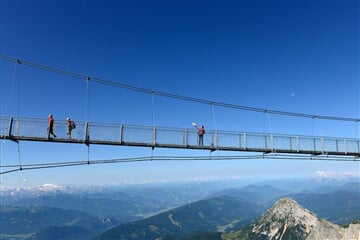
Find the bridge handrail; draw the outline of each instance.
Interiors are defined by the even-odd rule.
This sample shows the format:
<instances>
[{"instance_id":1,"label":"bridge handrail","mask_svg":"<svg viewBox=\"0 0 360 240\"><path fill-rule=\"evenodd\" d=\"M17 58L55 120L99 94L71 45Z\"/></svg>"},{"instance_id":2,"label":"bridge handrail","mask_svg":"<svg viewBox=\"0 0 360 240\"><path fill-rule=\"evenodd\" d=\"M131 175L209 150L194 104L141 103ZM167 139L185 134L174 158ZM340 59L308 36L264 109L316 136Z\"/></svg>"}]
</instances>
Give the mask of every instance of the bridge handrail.
<instances>
[{"instance_id":1,"label":"bridge handrail","mask_svg":"<svg viewBox=\"0 0 360 240\"><path fill-rule=\"evenodd\" d=\"M87 122L91 126L103 127L108 128L123 126L136 129L136 128L147 129L151 129L155 128L161 130L175 131L179 132L183 132L185 129L189 131L196 132L196 129L192 128L167 127L163 126L138 125L134 124L118 123L105 123L80 121L76 121L76 124L80 126L85 126ZM11 118L14 121L19 121L30 122L40 124L47 124L47 119L42 118L20 117L4 116L0 116L0 123L2 127L0 129L4 129L6 126L5 131L1 131L1 133L9 131L8 130ZM271 135L279 137L286 137L295 136L290 134L276 133L267 133L238 131L224 130L206 130L207 133L211 133L218 132L222 134L242 134L246 133L246 134L262 136L266 135L267 136ZM314 136L299 134L294 135L303 138L308 138L310 139L319 138L339 140L340 137L313 135ZM56 120L55 123L57 125L61 124L66 126L66 120ZM344 139L352 141L353 140L357 141L360 140L359 138L341 137L340 139ZM6 124L2 123L6 122Z\"/></svg>"},{"instance_id":2,"label":"bridge handrail","mask_svg":"<svg viewBox=\"0 0 360 240\"><path fill-rule=\"evenodd\" d=\"M359 156L360 142L358 138L344 138L317 136L248 132L217 130L207 130L204 139L204 145L199 146L197 132L195 128L182 128L114 123L100 123L94 122L76 121L76 129L73 130L71 140L66 136L67 128L66 120L55 120L55 131L57 135L56 141L123 145L185 148L193 148L217 150L251 151L270 152L298 153L321 154L338 154ZM47 119L23 117L0 116L0 134L2 139L25 140L39 140L43 141L48 140L47 125Z\"/></svg>"}]
</instances>

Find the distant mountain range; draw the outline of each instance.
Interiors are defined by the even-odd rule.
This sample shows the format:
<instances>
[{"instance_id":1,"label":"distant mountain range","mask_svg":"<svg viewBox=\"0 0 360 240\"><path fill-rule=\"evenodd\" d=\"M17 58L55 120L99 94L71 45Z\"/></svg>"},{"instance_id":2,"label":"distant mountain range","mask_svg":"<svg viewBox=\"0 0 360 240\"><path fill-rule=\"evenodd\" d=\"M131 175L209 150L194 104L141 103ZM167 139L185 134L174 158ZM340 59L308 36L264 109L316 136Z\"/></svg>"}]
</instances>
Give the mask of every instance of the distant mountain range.
<instances>
[{"instance_id":1,"label":"distant mountain range","mask_svg":"<svg viewBox=\"0 0 360 240\"><path fill-rule=\"evenodd\" d=\"M227 234L240 232L244 236L249 236L249 231L257 219L283 197L291 198L323 220L338 224L347 224L360 219L360 178L353 181L314 179L316 180L299 180L269 181L265 183L245 185L238 182L222 184L218 182L213 184L205 183L140 186L114 187L109 188L101 187L79 189L51 185L41 186L41 188L23 189L2 188L0 192L1 201L0 212L0 240L16 239L20 240L29 239L65 239L95 239L144 239L174 240L203 239L223 239L231 236Z\"/></svg>"},{"instance_id":2,"label":"distant mountain range","mask_svg":"<svg viewBox=\"0 0 360 240\"><path fill-rule=\"evenodd\" d=\"M241 188L237 188L225 189L221 191L216 192L208 196L210 197L219 196L230 196L236 199L239 199L255 203L259 205L264 207L264 209L270 206L280 197L289 194L289 191L285 191L269 185L256 185L252 184Z\"/></svg>"},{"instance_id":3,"label":"distant mountain range","mask_svg":"<svg viewBox=\"0 0 360 240\"><path fill-rule=\"evenodd\" d=\"M243 206L249 209L254 206L247 206L246 203L240 204L242 207L238 209L238 204L226 198L215 198L201 201L194 203L192 207L186 206L170 211L166 212L150 218L132 223L119 226L111 229L97 237L96 240L127 239L141 239L145 240L152 239L166 240L175 239L183 240L192 239L243 240L284 239L330 239L334 240L351 239L360 239L360 224L350 224L346 229L323 219L318 218L315 214L301 206L292 199L286 197L279 200L259 218L256 222L247 227L241 226L240 222L248 212L244 211ZM221 217L218 216L218 212L213 215L215 206L225 206L226 211L221 211ZM202 216L205 207L208 211L208 214L212 217ZM234 207L229 217L226 213ZM196 214L202 215L200 220ZM212 203L216 203L213 205L208 205Z\"/></svg>"},{"instance_id":4,"label":"distant mountain range","mask_svg":"<svg viewBox=\"0 0 360 240\"><path fill-rule=\"evenodd\" d=\"M136 222L124 224L114 228L95 239L154 239L160 236L166 236L168 237L181 235L197 231L218 231L222 232L231 230L249 225L253 219L260 215L258 206L249 202L237 200L224 196L203 200L188 204Z\"/></svg>"},{"instance_id":5,"label":"distant mountain range","mask_svg":"<svg viewBox=\"0 0 360 240\"><path fill-rule=\"evenodd\" d=\"M294 199L305 208L309 209L313 212L318 216L334 223L341 224L345 224L360 218L360 192L355 192L343 190L338 190L333 192L327 193L321 193L317 194L313 193L302 193L291 195L289 196Z\"/></svg>"},{"instance_id":6,"label":"distant mountain range","mask_svg":"<svg viewBox=\"0 0 360 240\"><path fill-rule=\"evenodd\" d=\"M149 187L149 189L144 188L143 191L136 188L128 192L124 192L114 189L103 189L95 191L92 190L76 192L66 190L60 191L42 191L36 192L33 188L31 191L25 190L7 191L8 194L3 193L1 196L1 204L11 206L22 206L53 207L83 211L98 217L107 217L114 218L122 222L127 222L137 220L164 210L179 206L185 203L193 201L199 198L185 197L186 192L180 192L181 188L177 190L168 190L165 188L157 188Z\"/></svg>"},{"instance_id":7,"label":"distant mountain range","mask_svg":"<svg viewBox=\"0 0 360 240\"><path fill-rule=\"evenodd\" d=\"M9 236L17 235L21 235L25 238L31 233L40 231L28 239L53 239L56 237L51 234L51 238L47 238L37 237L42 235L49 236L48 231L57 232L55 235L60 236L67 236L60 233L66 229L70 232L79 234L80 231L85 236L89 236L93 237L106 230L119 224L117 220L109 218L99 218L81 211L47 207L38 207L30 206L26 207L22 206L0 206L0 223L1 234L0 239L7 239L7 235L11 239L15 239Z\"/></svg>"}]
</instances>

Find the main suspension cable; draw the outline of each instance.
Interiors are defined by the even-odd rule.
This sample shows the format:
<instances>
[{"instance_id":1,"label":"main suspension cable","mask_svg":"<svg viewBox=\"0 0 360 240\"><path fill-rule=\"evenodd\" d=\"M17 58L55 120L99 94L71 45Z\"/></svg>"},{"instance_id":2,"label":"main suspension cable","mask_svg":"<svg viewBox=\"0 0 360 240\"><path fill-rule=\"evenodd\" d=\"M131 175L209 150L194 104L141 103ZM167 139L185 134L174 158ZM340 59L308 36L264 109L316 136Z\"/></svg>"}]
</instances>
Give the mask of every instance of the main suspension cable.
<instances>
[{"instance_id":1,"label":"main suspension cable","mask_svg":"<svg viewBox=\"0 0 360 240\"><path fill-rule=\"evenodd\" d=\"M144 93L148 94L152 94L164 97L205 104L223 107L243 110L257 112L262 112L272 114L288 116L296 117L309 118L316 118L321 119L341 121L360 122L359 118L344 117L323 115L318 115L302 113L276 110L253 107L234 104L221 102L218 102L205 99L191 97L153 90L148 89L134 86L122 83L106 80L85 75L64 70L51 67L45 65L39 64L0 54L0 58L9 61L14 61L31 67L40 69L84 80L92 81L97 83L125 89Z\"/></svg>"}]
</instances>

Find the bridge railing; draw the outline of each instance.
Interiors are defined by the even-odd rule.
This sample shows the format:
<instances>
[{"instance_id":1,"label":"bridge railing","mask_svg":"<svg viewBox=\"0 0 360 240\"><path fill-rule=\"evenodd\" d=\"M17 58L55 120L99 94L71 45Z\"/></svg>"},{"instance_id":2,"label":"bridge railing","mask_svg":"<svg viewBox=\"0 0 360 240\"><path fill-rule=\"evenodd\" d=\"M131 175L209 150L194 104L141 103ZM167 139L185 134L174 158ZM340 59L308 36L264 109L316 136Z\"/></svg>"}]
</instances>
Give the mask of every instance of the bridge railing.
<instances>
[{"instance_id":1,"label":"bridge railing","mask_svg":"<svg viewBox=\"0 0 360 240\"><path fill-rule=\"evenodd\" d=\"M65 120L55 120L55 129L56 139L48 139L47 119L0 117L0 133L2 139L46 141L50 140L54 141L120 145L145 146L180 148L194 148L216 150L253 151L264 152L296 153L349 155L360 156L360 146L359 139L351 138L341 138L314 136L298 136L279 134L257 133L207 130L203 141L203 146L199 146L197 132L195 128L188 129L164 127L157 127L136 125L118 124L108 124L76 121L76 127L72 132L72 137L70 140L67 135L67 124Z\"/></svg>"}]
</instances>

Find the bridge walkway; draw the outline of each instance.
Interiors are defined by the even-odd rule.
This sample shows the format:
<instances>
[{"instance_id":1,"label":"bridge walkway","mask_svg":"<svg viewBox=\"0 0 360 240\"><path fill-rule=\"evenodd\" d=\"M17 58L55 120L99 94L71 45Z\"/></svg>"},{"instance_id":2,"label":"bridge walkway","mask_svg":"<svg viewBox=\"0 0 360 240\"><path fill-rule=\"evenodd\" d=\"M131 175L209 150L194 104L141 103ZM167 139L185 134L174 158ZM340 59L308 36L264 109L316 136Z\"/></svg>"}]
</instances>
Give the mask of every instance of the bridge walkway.
<instances>
[{"instance_id":1,"label":"bridge walkway","mask_svg":"<svg viewBox=\"0 0 360 240\"><path fill-rule=\"evenodd\" d=\"M93 144L163 148L192 149L216 151L234 151L251 152L289 154L329 155L338 156L352 156L358 158L360 155L360 140L356 138L345 138L295 135L243 132L225 131L217 131L207 130L204 136L204 143L201 147L198 143L198 135L196 129L190 129L166 127L156 127L139 125L85 122L76 122L76 127L72 132L71 140L67 135L67 126L66 121L56 121L55 128L56 138L49 138L47 130L47 119L23 118L0 116L0 139L19 141L30 141L81 144L89 145Z\"/></svg>"}]
</instances>

